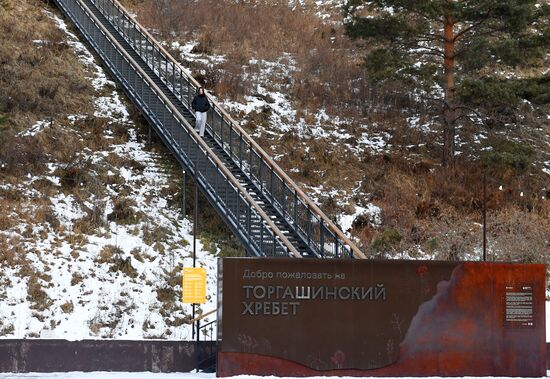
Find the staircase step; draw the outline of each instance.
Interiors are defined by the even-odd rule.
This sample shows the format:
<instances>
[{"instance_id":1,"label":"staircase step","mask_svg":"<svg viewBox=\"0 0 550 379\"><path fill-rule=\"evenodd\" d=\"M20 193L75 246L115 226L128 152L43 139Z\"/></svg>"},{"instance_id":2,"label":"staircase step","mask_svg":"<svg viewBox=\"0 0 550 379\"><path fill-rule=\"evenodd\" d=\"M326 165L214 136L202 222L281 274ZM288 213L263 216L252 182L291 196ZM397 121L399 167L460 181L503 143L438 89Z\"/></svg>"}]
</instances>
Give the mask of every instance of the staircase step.
<instances>
[{"instance_id":1,"label":"staircase step","mask_svg":"<svg viewBox=\"0 0 550 379\"><path fill-rule=\"evenodd\" d=\"M234 153L230 151L227 143L223 144L218 137L214 138L208 131L204 139L206 143L252 198L263 210L271 220L297 249L304 252L304 256L315 256L302 238L300 233L294 229L295 225L287 221L264 193L266 183L259 183L257 179L251 180L250 176L241 168L249 166L237 160ZM118 29L113 26L91 0L83 0L99 21L103 23L119 44L138 64L143 71L162 92L188 122L193 126L195 118L193 114L181 100L181 86L177 82L173 93L174 86L169 78L163 79L159 75L167 75L166 69L152 69L139 53L139 47L132 41L128 41ZM238 216L238 222L257 240L263 228L265 234L264 247L273 243L265 226L265 222L253 217L248 225L248 218L242 202L237 202L232 191L228 193L221 183L216 183L217 196L223 201L228 201L224 205L230 213ZM223 138L227 137L225 129ZM184 84L183 92L187 92ZM127 30L124 26L121 31Z\"/></svg>"}]
</instances>

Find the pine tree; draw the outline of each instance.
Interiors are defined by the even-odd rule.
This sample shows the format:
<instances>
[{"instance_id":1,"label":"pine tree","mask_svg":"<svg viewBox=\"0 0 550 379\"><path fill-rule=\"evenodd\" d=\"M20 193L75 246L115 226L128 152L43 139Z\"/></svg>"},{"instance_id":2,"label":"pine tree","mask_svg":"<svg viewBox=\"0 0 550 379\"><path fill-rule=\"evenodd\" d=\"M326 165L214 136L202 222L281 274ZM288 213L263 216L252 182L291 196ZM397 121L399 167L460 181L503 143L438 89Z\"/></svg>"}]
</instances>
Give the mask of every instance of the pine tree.
<instances>
[{"instance_id":1,"label":"pine tree","mask_svg":"<svg viewBox=\"0 0 550 379\"><path fill-rule=\"evenodd\" d=\"M443 131L443 165L453 164L456 127L465 117L505 105L511 108L521 98L533 92L540 99L548 99L550 92L547 69L545 80L533 82L533 78L513 76L517 68L548 66L550 47L550 3L546 0L377 0L349 0L344 7L346 32L353 39L364 39L368 50L364 60L372 81L397 81L422 90L426 97L443 105L439 112Z\"/></svg>"}]
</instances>

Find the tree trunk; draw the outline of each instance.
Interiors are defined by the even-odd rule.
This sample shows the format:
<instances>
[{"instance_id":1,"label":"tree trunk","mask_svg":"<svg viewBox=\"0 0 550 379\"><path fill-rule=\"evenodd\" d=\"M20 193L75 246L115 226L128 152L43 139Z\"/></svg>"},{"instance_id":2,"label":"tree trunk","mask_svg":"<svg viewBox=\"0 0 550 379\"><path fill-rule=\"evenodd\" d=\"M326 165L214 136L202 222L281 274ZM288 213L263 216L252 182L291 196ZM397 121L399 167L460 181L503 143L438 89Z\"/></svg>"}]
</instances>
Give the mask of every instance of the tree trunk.
<instances>
[{"instance_id":1,"label":"tree trunk","mask_svg":"<svg viewBox=\"0 0 550 379\"><path fill-rule=\"evenodd\" d=\"M443 166L452 166L454 161L455 147L455 134L456 130L455 125L456 114L454 70L455 62L454 52L455 48L454 33L454 29L455 21L450 17L444 17L444 57L445 99L444 121L443 136L443 155L442 160Z\"/></svg>"}]
</instances>

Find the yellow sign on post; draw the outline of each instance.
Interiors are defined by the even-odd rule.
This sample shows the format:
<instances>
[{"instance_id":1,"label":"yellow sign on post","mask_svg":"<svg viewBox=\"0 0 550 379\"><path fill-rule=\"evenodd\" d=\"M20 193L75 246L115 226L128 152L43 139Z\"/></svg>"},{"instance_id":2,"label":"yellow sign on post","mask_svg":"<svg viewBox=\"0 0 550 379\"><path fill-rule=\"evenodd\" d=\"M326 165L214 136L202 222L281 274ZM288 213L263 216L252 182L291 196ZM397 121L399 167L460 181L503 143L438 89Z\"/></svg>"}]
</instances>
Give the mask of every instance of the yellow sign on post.
<instances>
[{"instance_id":1,"label":"yellow sign on post","mask_svg":"<svg viewBox=\"0 0 550 379\"><path fill-rule=\"evenodd\" d=\"M206 268L183 268L182 291L182 302L185 303L204 304L206 301Z\"/></svg>"}]
</instances>

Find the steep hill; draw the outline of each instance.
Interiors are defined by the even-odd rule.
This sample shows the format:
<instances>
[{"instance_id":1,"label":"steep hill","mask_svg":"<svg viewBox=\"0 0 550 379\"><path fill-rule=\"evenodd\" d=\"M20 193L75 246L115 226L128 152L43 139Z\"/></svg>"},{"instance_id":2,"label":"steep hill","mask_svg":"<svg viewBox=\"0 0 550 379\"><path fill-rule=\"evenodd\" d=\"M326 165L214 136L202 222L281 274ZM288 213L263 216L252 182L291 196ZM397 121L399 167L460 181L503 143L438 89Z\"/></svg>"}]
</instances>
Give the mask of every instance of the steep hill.
<instances>
[{"instance_id":1,"label":"steep hill","mask_svg":"<svg viewBox=\"0 0 550 379\"><path fill-rule=\"evenodd\" d=\"M125 3L227 108L271 155L371 258L481 259L482 166L488 174L488 243L490 260L548 262L550 253L550 109L548 104L523 103L521 121L489 130L467 129L459 131L460 156L451 174L437 162L440 146L438 127L431 110L413 95L396 88L372 87L360 62L362 50L343 35L338 7L343 2L242 2L206 0L199 2L129 0ZM182 175L178 165L155 138L148 146L146 124L55 9L39 0L0 0L0 305L0 338L189 338L191 309L180 302L180 268L191 264L192 240L190 220L182 218ZM210 300L199 312L214 309L215 256L242 254L242 249L201 197L197 256L209 272ZM185 196L191 200L192 185Z\"/></svg>"},{"instance_id":2,"label":"steep hill","mask_svg":"<svg viewBox=\"0 0 550 379\"><path fill-rule=\"evenodd\" d=\"M200 81L231 110L236 118L278 162L346 231L351 233L363 250L373 257L430 257L442 259L480 259L482 242L483 172L488 176L488 249L491 260L547 261L550 250L550 113L548 72L518 72L514 75L531 75L540 79L540 96L532 99L527 88L522 103L515 109L502 109L499 116L485 127L467 123L458 131L456 164L452 169L440 165L442 144L438 114L419 95L423 83L416 92L393 86L376 86L369 78L362 59L368 47L352 43L344 33L340 9L342 2L241 2L207 0L198 2L135 0L126 2L139 21L148 26ZM330 13L330 20L320 16L321 11Z\"/></svg>"},{"instance_id":3,"label":"steep hill","mask_svg":"<svg viewBox=\"0 0 550 379\"><path fill-rule=\"evenodd\" d=\"M176 162L155 141L150 149L146 145L146 127L88 50L69 29L56 10L39 1L28 0L4 4L0 17L0 40L1 80L6 82L0 91L3 118L1 135L0 172L0 337L15 338L35 337L77 339L88 338L164 338L183 339L190 338L191 307L181 303L180 268L192 266L192 224L181 213L182 175ZM208 268L210 284L215 286L216 258L204 248L216 253L217 247L204 239L198 241L197 250L200 265ZM216 308L212 285L208 302L198 312Z\"/></svg>"}]
</instances>

